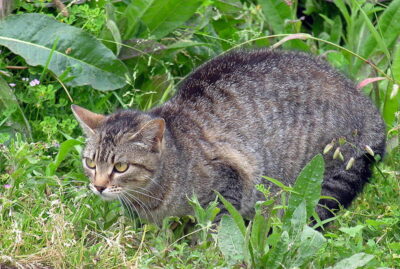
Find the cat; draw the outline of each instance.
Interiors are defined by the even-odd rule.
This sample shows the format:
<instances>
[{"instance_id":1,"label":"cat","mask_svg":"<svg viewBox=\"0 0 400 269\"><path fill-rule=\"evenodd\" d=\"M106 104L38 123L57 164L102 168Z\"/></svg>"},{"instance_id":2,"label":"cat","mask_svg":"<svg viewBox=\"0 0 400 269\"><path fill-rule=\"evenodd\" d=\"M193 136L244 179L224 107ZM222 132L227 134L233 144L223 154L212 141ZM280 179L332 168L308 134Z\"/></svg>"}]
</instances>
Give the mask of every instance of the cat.
<instances>
[{"instance_id":1,"label":"cat","mask_svg":"<svg viewBox=\"0 0 400 269\"><path fill-rule=\"evenodd\" d=\"M316 210L322 220L332 217L334 211L341 205L348 206L371 176L370 165L373 161L372 154L384 155L385 141L385 125L379 113L370 100L359 91L351 81L324 61L306 53L265 49L233 51L217 57L204 64L185 78L180 85L176 95L164 104L145 112L134 110L125 110L106 116L89 111L73 104L72 110L87 137L87 144L83 154L83 164L86 175L90 178L92 191L106 200L118 199L131 211L136 211L140 218L160 224L166 216L180 216L194 213L187 199L195 194L203 206L215 199L215 191L220 193L239 210L245 218L252 218L256 201L263 200L263 195L254 188L256 184L264 184L274 190L278 188L261 177L271 177L291 186L304 165L314 156L333 147L324 157L326 165L321 194L337 199L322 199ZM348 142L340 146L338 141L344 139ZM332 157L343 156L343 160ZM227 213L222 209L221 214Z\"/></svg>"}]
</instances>

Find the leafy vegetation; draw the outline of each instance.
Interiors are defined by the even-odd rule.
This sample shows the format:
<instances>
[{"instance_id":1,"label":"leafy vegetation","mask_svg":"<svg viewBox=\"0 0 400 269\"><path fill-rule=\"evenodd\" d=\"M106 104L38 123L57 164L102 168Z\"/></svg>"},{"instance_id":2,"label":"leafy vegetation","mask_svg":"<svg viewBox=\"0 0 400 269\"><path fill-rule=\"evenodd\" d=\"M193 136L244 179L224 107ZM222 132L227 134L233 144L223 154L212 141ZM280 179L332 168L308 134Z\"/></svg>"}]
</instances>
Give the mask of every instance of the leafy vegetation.
<instances>
[{"instance_id":1,"label":"leafy vegetation","mask_svg":"<svg viewBox=\"0 0 400 269\"><path fill-rule=\"evenodd\" d=\"M64 16L47 1L23 1L15 0L12 13L0 22L0 266L43 266L75 268L136 268L357 268L400 268L400 153L399 146L400 96L398 89L400 78L400 1L335 0L331 1L304 0L294 1L272 0L166 0L88 1L81 4L67 3L68 16ZM190 200L195 212L194 216L166 219L161 228L132 218L116 203L104 203L90 193L81 166L80 155L83 145L82 134L70 110L70 103L79 104L93 111L107 114L118 108L148 109L164 102L171 97L180 81L197 66L211 58L233 48L268 46L302 50L323 57L358 83L360 90L371 97L381 112L387 125L387 156L375 169L370 183L349 209L341 211L322 234L306 225L319 196L319 186L323 169L322 157L316 156L303 171L294 187L284 186L275 180L266 178L282 188L281 192L272 194L262 186L257 186L267 200L256 205L256 216L247 223L223 197L219 197L231 214L223 217L217 231L211 223L218 211L217 201L202 209L195 197Z\"/></svg>"}]
</instances>

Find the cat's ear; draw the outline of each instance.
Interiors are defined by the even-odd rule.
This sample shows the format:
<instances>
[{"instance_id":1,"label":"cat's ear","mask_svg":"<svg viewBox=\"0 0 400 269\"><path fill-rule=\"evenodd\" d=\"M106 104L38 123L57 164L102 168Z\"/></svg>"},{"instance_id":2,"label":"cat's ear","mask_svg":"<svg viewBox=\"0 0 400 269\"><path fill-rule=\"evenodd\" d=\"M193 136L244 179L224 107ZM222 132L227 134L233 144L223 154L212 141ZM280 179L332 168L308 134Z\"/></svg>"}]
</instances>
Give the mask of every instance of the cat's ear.
<instances>
[{"instance_id":1,"label":"cat's ear","mask_svg":"<svg viewBox=\"0 0 400 269\"><path fill-rule=\"evenodd\" d=\"M80 124L84 132L87 136L90 136L95 134L95 129L99 126L100 126L103 121L105 118L105 116L100 114L95 113L76 105L71 105L71 108L75 117Z\"/></svg>"},{"instance_id":2,"label":"cat's ear","mask_svg":"<svg viewBox=\"0 0 400 269\"><path fill-rule=\"evenodd\" d=\"M157 118L147 122L138 132L132 135L130 135L129 140L132 141L137 141L144 144L152 150L150 151L159 152L160 152L164 135L165 129L165 120L161 118Z\"/></svg>"}]
</instances>

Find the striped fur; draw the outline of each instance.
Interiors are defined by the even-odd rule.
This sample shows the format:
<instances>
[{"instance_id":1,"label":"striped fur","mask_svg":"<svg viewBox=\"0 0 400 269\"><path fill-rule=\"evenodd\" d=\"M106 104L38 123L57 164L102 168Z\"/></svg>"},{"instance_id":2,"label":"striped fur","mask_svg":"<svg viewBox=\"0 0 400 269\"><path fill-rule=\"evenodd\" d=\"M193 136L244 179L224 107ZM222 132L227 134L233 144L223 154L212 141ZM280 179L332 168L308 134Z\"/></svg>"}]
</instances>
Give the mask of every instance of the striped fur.
<instances>
[{"instance_id":1,"label":"striped fur","mask_svg":"<svg viewBox=\"0 0 400 269\"><path fill-rule=\"evenodd\" d=\"M321 152L327 144L343 137L349 142L340 147L345 160L332 160L333 150L325 156L326 166L322 194L334 197L344 206L348 206L367 181L370 174L371 157L363 149L368 144L376 154L384 155L385 139L385 126L378 112L369 99L357 90L352 82L323 61L304 53L276 51L261 49L249 51L234 51L211 60L198 68L181 83L177 94L166 103L147 112L131 110L121 111L106 117L94 127L94 134L88 132L88 143L84 154L104 166L123 161L139 164L131 174L117 179L109 174L109 187L118 186L124 189L135 189L152 195L157 200L140 193L134 196L132 204L141 216L159 224L165 216L192 214L186 198L195 193L203 205L215 199L214 189L221 193L246 217L252 217L254 203L263 196L255 190L254 185L261 183L275 189L262 179L262 175L275 178L286 184L292 184L302 167L315 155ZM156 118L165 121L160 141L151 136L150 132L144 133L146 123ZM317 210L322 220L333 214L320 206ZM332 200L322 200L321 203L332 209L338 208L338 204ZM356 160L350 170L345 170L346 163L352 157ZM126 138L135 133L140 134L135 142ZM76 116L84 127L86 122L81 115ZM145 146L156 144L158 150L154 151ZM93 173L87 173L93 182Z\"/></svg>"}]
</instances>

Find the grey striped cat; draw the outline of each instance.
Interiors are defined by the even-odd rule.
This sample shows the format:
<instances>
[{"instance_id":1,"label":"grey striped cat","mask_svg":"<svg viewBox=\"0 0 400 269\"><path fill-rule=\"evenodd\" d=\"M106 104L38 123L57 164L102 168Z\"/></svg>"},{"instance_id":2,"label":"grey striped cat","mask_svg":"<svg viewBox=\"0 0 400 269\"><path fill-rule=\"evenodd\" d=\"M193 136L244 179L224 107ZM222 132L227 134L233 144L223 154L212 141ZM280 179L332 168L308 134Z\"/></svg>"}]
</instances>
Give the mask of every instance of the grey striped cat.
<instances>
[{"instance_id":1,"label":"grey striped cat","mask_svg":"<svg viewBox=\"0 0 400 269\"><path fill-rule=\"evenodd\" d=\"M263 195L255 189L255 185L262 183L271 188L277 188L262 179L263 175L277 179L288 185L292 185L302 167L314 156L323 151L327 144L335 148L325 155L326 168L321 195L333 197L344 206L348 206L367 181L370 174L370 165L373 159L367 152L383 155L385 144L385 126L377 110L368 98L358 91L351 81L323 61L305 53L259 49L249 51L239 50L214 58L197 69L182 82L176 95L164 104L149 111L125 110L106 116L94 113L73 104L72 109L87 137L87 144L83 154L83 164L85 172L90 179L93 192L105 199L119 199L131 211L136 211L139 217L159 224L165 216L180 216L193 213L187 199L195 193L201 204L205 205L215 199L215 190L220 193L238 209L243 216L251 218L255 201L263 199ZM316 211L322 220L329 218L339 205L334 199L323 199ZM339 148L342 160L333 155L339 139L348 141Z\"/></svg>"}]
</instances>

